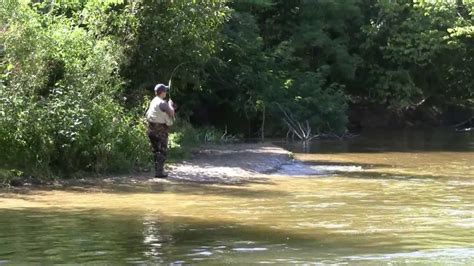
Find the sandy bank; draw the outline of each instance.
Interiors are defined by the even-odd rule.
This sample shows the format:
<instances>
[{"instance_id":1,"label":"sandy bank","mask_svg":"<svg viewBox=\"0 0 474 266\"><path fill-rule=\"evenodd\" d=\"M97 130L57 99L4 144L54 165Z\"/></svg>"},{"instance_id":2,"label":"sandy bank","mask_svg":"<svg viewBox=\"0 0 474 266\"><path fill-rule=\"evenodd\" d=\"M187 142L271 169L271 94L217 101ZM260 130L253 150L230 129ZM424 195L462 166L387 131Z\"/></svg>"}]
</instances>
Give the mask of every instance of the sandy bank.
<instances>
[{"instance_id":1,"label":"sandy bank","mask_svg":"<svg viewBox=\"0 0 474 266\"><path fill-rule=\"evenodd\" d=\"M103 183L111 184L115 183L120 184L142 184L152 182L187 182L225 184L259 183L268 181L270 177L269 173L275 171L291 160L290 152L284 149L269 143L264 143L260 144L241 144L207 145L194 152L189 159L181 162L167 165L167 171L170 176L166 179L154 178L154 172L137 173L128 175L110 176L104 178L84 179L72 181L60 181L59 186L68 185L79 185L83 184L96 185Z\"/></svg>"},{"instance_id":2,"label":"sandy bank","mask_svg":"<svg viewBox=\"0 0 474 266\"><path fill-rule=\"evenodd\" d=\"M14 186L20 189L35 186L50 188L73 187L101 187L102 185L125 184L145 184L155 182L176 182L197 183L220 184L233 184L256 183L267 182L271 176L269 174L279 169L284 165L291 161L291 153L284 149L269 143L261 143L259 144L236 144L214 145L207 145L194 152L189 159L179 163L167 164L166 166L169 177L165 179L154 178L154 171L136 173L124 175L112 175L74 179L59 179L55 181L51 181L44 183L41 179L37 183L28 179L24 179L18 180Z\"/></svg>"},{"instance_id":3,"label":"sandy bank","mask_svg":"<svg viewBox=\"0 0 474 266\"><path fill-rule=\"evenodd\" d=\"M230 183L253 182L264 181L266 174L276 170L289 161L291 156L289 152L277 146L268 144L241 144L208 146L195 153L191 159L178 164L174 164L169 167L170 177L175 180L204 182L215 183Z\"/></svg>"}]
</instances>

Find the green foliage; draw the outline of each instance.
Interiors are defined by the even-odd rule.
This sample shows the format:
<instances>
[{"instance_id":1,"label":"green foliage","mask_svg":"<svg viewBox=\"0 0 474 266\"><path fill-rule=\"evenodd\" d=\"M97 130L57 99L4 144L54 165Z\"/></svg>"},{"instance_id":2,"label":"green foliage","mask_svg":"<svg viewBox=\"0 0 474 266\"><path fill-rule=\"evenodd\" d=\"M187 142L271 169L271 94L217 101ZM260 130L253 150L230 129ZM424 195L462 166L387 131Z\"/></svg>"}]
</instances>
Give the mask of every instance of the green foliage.
<instances>
[{"instance_id":1,"label":"green foliage","mask_svg":"<svg viewBox=\"0 0 474 266\"><path fill-rule=\"evenodd\" d=\"M191 152L203 144L216 143L230 143L238 140L236 136L227 134L226 130L220 130L213 127L203 127L196 129L188 122L179 118L173 126L172 131L169 136L169 156L172 161L180 160L189 156Z\"/></svg>"},{"instance_id":2,"label":"green foliage","mask_svg":"<svg viewBox=\"0 0 474 266\"><path fill-rule=\"evenodd\" d=\"M316 131L325 132L335 132L340 133L344 131L347 122L346 114L347 106L343 92L343 87L336 83L330 84L326 84L326 74L322 72L308 72L298 75L288 88L287 97L284 97L289 100L286 105L289 110L301 121L309 121Z\"/></svg>"},{"instance_id":3,"label":"green foliage","mask_svg":"<svg viewBox=\"0 0 474 266\"><path fill-rule=\"evenodd\" d=\"M267 94L276 92L271 92L272 85L276 82L267 68L271 59L266 56L263 50L263 41L258 32L258 27L255 19L251 14L242 12L233 12L230 19L221 32L221 50L214 59L210 61L206 69L208 74L205 87L213 90L207 92L209 97L222 108L230 107L238 117L245 119L251 119L258 115L265 103L264 99Z\"/></svg>"},{"instance_id":4,"label":"green foliage","mask_svg":"<svg viewBox=\"0 0 474 266\"><path fill-rule=\"evenodd\" d=\"M126 92L130 104L133 105L145 95L149 94L156 83L167 83L174 68L180 64L187 63L181 67L173 82L172 97L179 102L187 102L179 112L186 113L192 108L193 97L201 91L201 82L202 68L217 49L217 32L225 21L228 11L225 1L158 1L137 1L137 11L138 25L135 45L126 51L130 58L122 69L122 75L127 81Z\"/></svg>"},{"instance_id":5,"label":"green foliage","mask_svg":"<svg viewBox=\"0 0 474 266\"><path fill-rule=\"evenodd\" d=\"M169 155L172 161L180 160L188 156L190 152L194 149L199 145L199 141L197 137L197 130L188 122L179 118L173 126L172 131L169 136Z\"/></svg>"},{"instance_id":6,"label":"green foliage","mask_svg":"<svg viewBox=\"0 0 474 266\"><path fill-rule=\"evenodd\" d=\"M17 169L26 175L71 175L82 171L99 173L128 171L149 164L151 160L143 115L156 83L166 83L175 67L182 64L173 77L171 96L179 106L179 121L170 137L170 156L180 159L200 143L234 141L235 135L249 137L260 135L283 136L287 129L282 120L281 108L291 112L297 120L310 122L313 132L343 132L346 127L348 106L378 105L388 112L401 113L421 107L442 111L454 106L473 112L474 62L474 1L382 1L378 0L304 1L269 0L261 1L174 1L72 0L50 1L2 0L0 7L0 169ZM204 126L196 129L189 121Z\"/></svg>"},{"instance_id":7,"label":"green foliage","mask_svg":"<svg viewBox=\"0 0 474 266\"><path fill-rule=\"evenodd\" d=\"M93 15L83 19L82 24L78 24L76 18L101 8L110 8L113 2L108 5L100 5L86 4L82 10L74 10L75 5L36 4L31 6L19 2L14 10L7 11L16 14L7 21L5 30L1 35L4 51L2 64L3 74L0 98L0 152L2 167L8 166L24 170L26 174L71 174L78 171L99 172L118 172L128 170L143 162L148 155L144 152L149 146L144 136L145 128L139 121L137 116L121 107L120 88L122 82L117 70L123 58L122 49L116 41L94 26L88 27L94 20ZM47 14L43 14L45 10L49 10Z\"/></svg>"},{"instance_id":8,"label":"green foliage","mask_svg":"<svg viewBox=\"0 0 474 266\"><path fill-rule=\"evenodd\" d=\"M281 132L283 127L280 105L296 115L298 119L309 121L315 131L343 131L347 120L345 113L347 108L342 90L344 81L353 78L358 58L351 54L347 45L350 36L344 34L345 27L359 16L358 9L351 0L343 5L329 1L315 2L275 1L274 5L253 5L236 3L230 18L221 32L222 50L217 54L218 58L209 64L206 86L214 90L209 94L222 110L230 105L236 116L253 123L266 121L272 129L271 134ZM256 132L258 127L254 126L249 132ZM260 9L256 13L254 9Z\"/></svg>"},{"instance_id":9,"label":"green foliage","mask_svg":"<svg viewBox=\"0 0 474 266\"><path fill-rule=\"evenodd\" d=\"M473 6L472 2L452 1L398 1L396 2L382 2L375 4L377 15L370 18L369 24L362 27L367 38L361 44L361 54L365 61L364 67L359 71L362 73L358 82L363 86L354 86L350 88L349 93L364 97L363 101L388 103L392 107L399 110L412 106L423 100L432 106L442 107L451 105L472 106L473 91L472 86L474 69L472 49Z\"/></svg>"}]
</instances>

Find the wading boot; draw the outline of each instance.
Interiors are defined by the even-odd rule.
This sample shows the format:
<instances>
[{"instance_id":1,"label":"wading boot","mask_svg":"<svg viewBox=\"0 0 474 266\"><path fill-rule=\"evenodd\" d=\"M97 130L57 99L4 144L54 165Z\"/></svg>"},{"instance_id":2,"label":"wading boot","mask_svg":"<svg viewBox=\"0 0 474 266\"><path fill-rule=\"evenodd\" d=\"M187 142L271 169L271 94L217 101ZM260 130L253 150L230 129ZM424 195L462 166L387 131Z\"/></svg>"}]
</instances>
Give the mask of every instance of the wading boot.
<instances>
[{"instance_id":1,"label":"wading boot","mask_svg":"<svg viewBox=\"0 0 474 266\"><path fill-rule=\"evenodd\" d=\"M164 172L164 163L165 159L163 155L159 154L156 154L155 157L155 177L158 178L164 178L168 177L168 174Z\"/></svg>"},{"instance_id":2,"label":"wading boot","mask_svg":"<svg viewBox=\"0 0 474 266\"><path fill-rule=\"evenodd\" d=\"M168 176L168 174L163 171L159 173L156 173L155 177L158 178L167 178Z\"/></svg>"}]
</instances>

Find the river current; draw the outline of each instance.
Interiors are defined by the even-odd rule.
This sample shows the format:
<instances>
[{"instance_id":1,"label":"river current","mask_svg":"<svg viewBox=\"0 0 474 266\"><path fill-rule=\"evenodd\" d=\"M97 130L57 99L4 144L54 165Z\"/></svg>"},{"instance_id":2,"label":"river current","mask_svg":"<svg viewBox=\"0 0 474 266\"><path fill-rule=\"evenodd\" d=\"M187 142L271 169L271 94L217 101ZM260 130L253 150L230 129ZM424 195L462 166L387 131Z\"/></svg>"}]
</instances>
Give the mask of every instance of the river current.
<instances>
[{"instance_id":1,"label":"river current","mask_svg":"<svg viewBox=\"0 0 474 266\"><path fill-rule=\"evenodd\" d=\"M431 131L363 132L361 136L348 140L318 140L309 145L279 142L277 144L291 150L301 162L283 166L268 182L230 186L226 185L194 184L162 182L145 185L132 185L104 188L34 189L20 193L4 191L0 193L0 264L45 263L116 263L224 264L275 263L279 264L300 263L348 263L364 265L386 263L459 264L474 264L474 135L440 130Z\"/></svg>"}]
</instances>

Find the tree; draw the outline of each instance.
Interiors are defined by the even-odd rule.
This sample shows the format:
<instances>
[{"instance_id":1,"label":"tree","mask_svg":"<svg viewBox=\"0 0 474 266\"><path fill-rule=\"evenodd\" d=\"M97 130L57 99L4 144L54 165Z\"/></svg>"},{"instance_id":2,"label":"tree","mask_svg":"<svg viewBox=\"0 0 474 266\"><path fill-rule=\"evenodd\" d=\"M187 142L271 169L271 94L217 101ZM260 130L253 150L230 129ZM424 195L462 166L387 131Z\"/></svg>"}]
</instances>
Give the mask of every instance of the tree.
<instances>
[{"instance_id":1,"label":"tree","mask_svg":"<svg viewBox=\"0 0 474 266\"><path fill-rule=\"evenodd\" d=\"M162 1L150 1L138 1L135 15L139 22L135 43L133 47L127 51L129 59L122 67L121 75L126 79L126 94L129 99L130 106L136 105L138 101L142 101L144 95L150 95L155 84L167 82L176 66L186 62L187 64L180 68L175 76L174 85L172 89L172 94L179 102L184 103L181 113L193 108L192 103L196 93L202 89L201 84L203 67L218 49L217 44L217 34L228 15L228 9L224 1L178 1L174 2Z\"/></svg>"}]
</instances>

